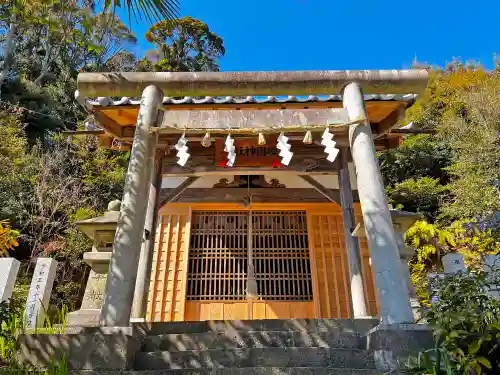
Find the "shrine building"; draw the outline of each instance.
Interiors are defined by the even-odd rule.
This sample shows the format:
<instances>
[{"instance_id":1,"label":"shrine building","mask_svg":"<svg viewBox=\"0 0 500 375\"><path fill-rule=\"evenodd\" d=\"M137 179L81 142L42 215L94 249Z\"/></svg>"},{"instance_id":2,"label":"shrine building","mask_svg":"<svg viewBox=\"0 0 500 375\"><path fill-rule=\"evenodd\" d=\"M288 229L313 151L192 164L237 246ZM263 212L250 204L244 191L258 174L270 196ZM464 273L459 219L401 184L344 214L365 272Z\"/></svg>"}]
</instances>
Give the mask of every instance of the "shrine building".
<instances>
[{"instance_id":1,"label":"shrine building","mask_svg":"<svg viewBox=\"0 0 500 375\"><path fill-rule=\"evenodd\" d=\"M427 85L427 72L422 70L368 71L133 73L81 73L78 78L77 99L94 118L94 124L77 133L97 135L100 147L131 151L123 198L115 216L109 213L102 217L108 231L93 251L107 251L108 256L88 256L95 262L107 259L109 266L95 272L108 275L103 282L101 300L90 308L102 326L126 326L132 321L161 322L180 321L379 317L383 323L412 323L414 318L410 303L412 290L407 263L412 254L404 245L403 233L418 217L413 214L392 210L387 201L376 153L397 147L410 129L395 127ZM100 225L98 218L81 227ZM95 230L84 229L89 236L95 236Z\"/></svg>"}]
</instances>

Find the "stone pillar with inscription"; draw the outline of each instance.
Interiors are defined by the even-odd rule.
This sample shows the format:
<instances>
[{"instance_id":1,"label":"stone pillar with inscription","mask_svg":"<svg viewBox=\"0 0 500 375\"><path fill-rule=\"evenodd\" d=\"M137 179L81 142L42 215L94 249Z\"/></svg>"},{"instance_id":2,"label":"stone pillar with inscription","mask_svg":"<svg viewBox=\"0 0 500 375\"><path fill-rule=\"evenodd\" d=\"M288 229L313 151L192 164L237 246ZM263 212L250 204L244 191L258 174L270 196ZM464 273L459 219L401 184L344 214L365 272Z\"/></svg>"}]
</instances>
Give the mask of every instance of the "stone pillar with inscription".
<instances>
[{"instance_id":1,"label":"stone pillar with inscription","mask_svg":"<svg viewBox=\"0 0 500 375\"><path fill-rule=\"evenodd\" d=\"M449 253L442 257L442 262L445 274L452 274L460 272L466 272L468 268L466 268L463 255L459 253Z\"/></svg>"},{"instance_id":2,"label":"stone pillar with inscription","mask_svg":"<svg viewBox=\"0 0 500 375\"><path fill-rule=\"evenodd\" d=\"M45 313L47 310L54 281L56 274L57 262L53 259L40 257L37 260L30 287L27 300L25 313L26 327L29 328L43 327L45 320Z\"/></svg>"},{"instance_id":3,"label":"stone pillar with inscription","mask_svg":"<svg viewBox=\"0 0 500 375\"><path fill-rule=\"evenodd\" d=\"M493 298L500 300L500 254L489 254L484 257L483 262L483 269L487 274L488 281L492 284L490 288L489 293Z\"/></svg>"},{"instance_id":4,"label":"stone pillar with inscription","mask_svg":"<svg viewBox=\"0 0 500 375\"><path fill-rule=\"evenodd\" d=\"M6 301L10 299L20 266L20 262L13 258L0 258L0 301Z\"/></svg>"},{"instance_id":5,"label":"stone pillar with inscription","mask_svg":"<svg viewBox=\"0 0 500 375\"><path fill-rule=\"evenodd\" d=\"M120 201L116 200L109 203L107 211L102 216L78 222L77 226L93 240L92 251L85 253L83 259L91 268L80 309L68 314L67 324L77 326L98 326L102 307L113 243L120 207Z\"/></svg>"}]
</instances>

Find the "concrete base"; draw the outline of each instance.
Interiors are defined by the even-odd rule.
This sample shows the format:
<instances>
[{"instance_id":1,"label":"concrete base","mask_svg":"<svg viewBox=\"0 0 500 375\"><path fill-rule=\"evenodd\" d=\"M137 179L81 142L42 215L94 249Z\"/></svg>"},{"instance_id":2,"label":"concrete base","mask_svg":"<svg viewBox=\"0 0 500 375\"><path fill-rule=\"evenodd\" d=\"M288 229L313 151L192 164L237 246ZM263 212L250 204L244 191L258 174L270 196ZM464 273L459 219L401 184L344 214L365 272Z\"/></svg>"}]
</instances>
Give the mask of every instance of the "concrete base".
<instances>
[{"instance_id":1,"label":"concrete base","mask_svg":"<svg viewBox=\"0 0 500 375\"><path fill-rule=\"evenodd\" d=\"M82 309L69 313L67 316L66 324L70 326L91 327L99 327L99 321L101 309Z\"/></svg>"},{"instance_id":2,"label":"concrete base","mask_svg":"<svg viewBox=\"0 0 500 375\"><path fill-rule=\"evenodd\" d=\"M21 363L29 364L38 368L42 368L59 363L63 357L67 358L69 369L90 370L121 370L130 369L136 353L140 348L141 338L141 333L136 329L125 327L79 328L70 328L71 333L59 334L21 334L18 339L19 349L18 357Z\"/></svg>"},{"instance_id":3,"label":"concrete base","mask_svg":"<svg viewBox=\"0 0 500 375\"><path fill-rule=\"evenodd\" d=\"M367 336L367 350L373 351L376 368L384 370L397 370L405 367L406 360L410 355L414 355L422 350L433 348L434 343L432 331L427 325L419 324L403 324L385 325L381 324L368 331Z\"/></svg>"}]
</instances>

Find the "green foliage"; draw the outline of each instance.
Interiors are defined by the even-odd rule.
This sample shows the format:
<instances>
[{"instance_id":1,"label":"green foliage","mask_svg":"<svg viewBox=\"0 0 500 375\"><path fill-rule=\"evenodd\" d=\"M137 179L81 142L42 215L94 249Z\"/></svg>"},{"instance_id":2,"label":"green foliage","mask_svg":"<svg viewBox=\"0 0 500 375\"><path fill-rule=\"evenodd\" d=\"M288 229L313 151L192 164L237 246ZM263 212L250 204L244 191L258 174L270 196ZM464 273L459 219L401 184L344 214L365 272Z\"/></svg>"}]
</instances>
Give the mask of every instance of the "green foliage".
<instances>
[{"instance_id":1,"label":"green foliage","mask_svg":"<svg viewBox=\"0 0 500 375\"><path fill-rule=\"evenodd\" d=\"M82 260L83 253L91 248L90 240L75 227L76 222L96 215L105 209L110 200L121 198L123 182L127 163L126 155L97 148L96 140L90 137L71 139L58 136L52 137L49 144L39 143L31 148L26 140L26 136L15 116L5 113L6 137L0 139L0 157L5 162L0 167L0 193L3 203L0 207L0 217L8 217L11 223L21 230L19 254L27 254L27 260L40 254L51 256L58 261L58 268L51 302L52 306L48 313L54 318L52 308L66 305L72 310L78 308L83 291L82 286L88 273L86 264Z\"/></svg>"},{"instance_id":2,"label":"green foliage","mask_svg":"<svg viewBox=\"0 0 500 375\"><path fill-rule=\"evenodd\" d=\"M28 296L31 280L31 279L25 276L25 268L24 264L22 264L15 284L13 290L12 295L10 299L10 306L19 306L20 308L24 308Z\"/></svg>"},{"instance_id":3,"label":"green foliage","mask_svg":"<svg viewBox=\"0 0 500 375\"><path fill-rule=\"evenodd\" d=\"M129 17L137 17L140 19L144 16L149 22L153 19L164 19L170 22L174 22L178 16L179 1L175 0L104 0L103 4L105 8L114 10L117 8L127 8Z\"/></svg>"},{"instance_id":4,"label":"green foliage","mask_svg":"<svg viewBox=\"0 0 500 375\"><path fill-rule=\"evenodd\" d=\"M449 172L453 177L450 189L454 197L454 201L443 209L444 213L449 216L482 219L490 216L500 211L500 86L500 73L492 73L483 80L481 85L464 92L457 94L457 100L460 104L455 105L448 115L438 127L443 138L449 141L455 156L453 164L449 167Z\"/></svg>"},{"instance_id":5,"label":"green foliage","mask_svg":"<svg viewBox=\"0 0 500 375\"><path fill-rule=\"evenodd\" d=\"M434 218L441 214L440 220L446 220L449 224L454 220L471 219L480 220L491 216L500 210L500 144L499 140L500 128L500 72L496 71L488 72L477 66L466 67L456 61L444 70L436 70L432 72L430 82L424 94L407 113L407 119L424 128L434 128L439 132L435 139L436 144L445 145L448 161L443 164L443 154L429 152L429 163L435 163L447 178L443 179L435 174L429 177L439 178L442 185L448 182L449 198L440 205L439 211L434 214ZM394 184L399 170L398 158L389 153L388 161L385 165L385 174L389 184ZM409 155L402 154L398 151L392 152L397 156L402 156L402 165L419 164L418 148ZM393 166L397 172L388 171Z\"/></svg>"},{"instance_id":6,"label":"green foliage","mask_svg":"<svg viewBox=\"0 0 500 375\"><path fill-rule=\"evenodd\" d=\"M21 365L18 361L16 356L17 346L16 344L18 335L25 331L24 318L24 302L17 299L12 299L9 301L0 301L0 373L17 374L68 374L66 358L52 364L46 370L39 370ZM66 319L67 309L64 307L56 312L58 319L58 326L54 325L52 320L47 315L42 328L36 328L34 332L39 332L47 334L60 334L64 333L66 326Z\"/></svg>"},{"instance_id":7,"label":"green foliage","mask_svg":"<svg viewBox=\"0 0 500 375\"><path fill-rule=\"evenodd\" d=\"M449 178L447 169L450 165L452 160L452 152L449 146L438 137L432 135L422 134L407 137L399 148L392 149L384 152L379 155L380 166L389 199L395 208L403 209L408 211L422 213L429 221L434 221L439 214L439 210L444 201L448 199L449 192L447 186Z\"/></svg>"},{"instance_id":8,"label":"green foliage","mask_svg":"<svg viewBox=\"0 0 500 375\"><path fill-rule=\"evenodd\" d=\"M23 305L19 305L5 301L1 301L0 304L0 365L4 366L8 364L12 364L15 360L16 344L17 336L19 331L23 326L22 316L23 310Z\"/></svg>"},{"instance_id":9,"label":"green foliage","mask_svg":"<svg viewBox=\"0 0 500 375\"><path fill-rule=\"evenodd\" d=\"M442 141L439 137L426 134L408 136L403 142L400 147L388 150L379 155L380 167L386 185L392 186L405 180L410 177L416 179L424 177L429 177L437 180L442 184L448 183L448 174L446 169L451 163L452 153L449 145Z\"/></svg>"},{"instance_id":10,"label":"green foliage","mask_svg":"<svg viewBox=\"0 0 500 375\"><path fill-rule=\"evenodd\" d=\"M405 234L405 240L408 245L416 250L416 254L410 263L410 268L413 284L422 303L428 304L430 297L428 291L428 273L441 271L441 259L447 252L459 252L463 254L466 262L470 267L477 269L481 267L481 260L484 255L496 253L500 248L500 227L486 226L466 221L455 221L451 226L440 226L423 221L417 221Z\"/></svg>"},{"instance_id":11,"label":"green foliage","mask_svg":"<svg viewBox=\"0 0 500 375\"><path fill-rule=\"evenodd\" d=\"M4 101L22 108L22 121L28 125L27 130L29 138L39 138L50 130L74 129L86 114L81 106L73 99L76 88L76 76L80 70L101 71L108 71L108 60L136 42L134 34L115 16L108 12L96 13L84 3L69 1L38 0L34 2L19 1L16 8L10 7L0 8L0 31L6 32L15 16L15 43L11 52L12 60L9 66L7 78L1 88L1 96Z\"/></svg>"},{"instance_id":12,"label":"green foliage","mask_svg":"<svg viewBox=\"0 0 500 375\"><path fill-rule=\"evenodd\" d=\"M427 221L416 223L406 234L406 243L416 249L416 255L410 264L413 281L418 295L424 303L428 302L428 273L440 270L442 256L448 252L459 252L463 254L468 265L477 269L482 255L496 252L500 247L500 222L494 219L500 211L500 74L499 70L487 71L476 65L465 65L455 61L444 69L431 69L429 85L425 92L407 112L406 121L421 127L435 129L438 134L408 136L400 147L380 154L380 164L390 202L397 208L424 214Z\"/></svg>"},{"instance_id":13,"label":"green foliage","mask_svg":"<svg viewBox=\"0 0 500 375\"><path fill-rule=\"evenodd\" d=\"M189 17L185 17L178 20L174 23L166 21L161 21L153 25L147 32L145 36L148 41L154 44L157 49L156 54L152 59L145 59L139 63L138 70L149 70L152 68L157 71L172 71L176 72L191 71L219 71L218 59L224 55L225 51L222 38L211 31L207 25L199 20Z\"/></svg>"},{"instance_id":14,"label":"green foliage","mask_svg":"<svg viewBox=\"0 0 500 375\"><path fill-rule=\"evenodd\" d=\"M15 287L13 298L25 300L35 256L43 255L53 257L59 262L48 315L52 322L61 322L58 311L66 304L70 310L78 309L89 268L82 260L82 255L91 248L90 239L77 229L76 222L100 214L111 200L121 199L124 180L129 154L100 149L94 136L70 138L61 135L60 130L77 129L89 114L74 99L77 74L82 72L136 70L137 59L130 49L137 41L136 37L112 10L120 4L148 16L160 15L177 18L175 2L168 0L106 0L100 3L95 1L39 0L31 1L15 0L0 3L0 32L4 50L0 76L0 215L2 237L9 240L0 243L16 246L16 257L22 261L22 275ZM197 20L185 18L179 24L162 21L156 24L156 30L166 39L169 32L176 44L169 50L178 69L218 70L217 59L224 54L223 40L210 31L208 26ZM169 41L157 39L157 45L168 45ZM8 220L11 226L7 230L3 220ZM0 252L6 248L0 244Z\"/></svg>"},{"instance_id":15,"label":"green foliage","mask_svg":"<svg viewBox=\"0 0 500 375\"><path fill-rule=\"evenodd\" d=\"M23 366L16 362L10 362L4 369L0 368L0 372L3 374L14 375L68 375L69 373L67 357L63 357L62 359L56 362L54 361L50 363L48 367L44 369L40 369Z\"/></svg>"},{"instance_id":16,"label":"green foliage","mask_svg":"<svg viewBox=\"0 0 500 375\"><path fill-rule=\"evenodd\" d=\"M437 128L448 114L451 108L459 108L462 102L458 99L461 93L472 89L481 85L489 73L479 67L466 68L457 61L445 69L435 69L431 70L428 84L424 94L420 96L416 104L409 109L407 113L406 121L410 121L423 128Z\"/></svg>"},{"instance_id":17,"label":"green foliage","mask_svg":"<svg viewBox=\"0 0 500 375\"><path fill-rule=\"evenodd\" d=\"M453 364L449 360L445 349L440 346L440 342L436 339L434 348L420 352L417 356L409 358L406 364L406 368L400 373L407 374L443 375L452 375L456 374Z\"/></svg>"},{"instance_id":18,"label":"green foliage","mask_svg":"<svg viewBox=\"0 0 500 375\"><path fill-rule=\"evenodd\" d=\"M24 189L31 174L30 167L30 158L27 152L27 140L20 121L20 116L16 113L11 113L6 110L0 110L1 125L0 134L0 219L7 219L12 223L16 223L17 214L22 208L19 197L22 197Z\"/></svg>"},{"instance_id":19,"label":"green foliage","mask_svg":"<svg viewBox=\"0 0 500 375\"><path fill-rule=\"evenodd\" d=\"M400 208L409 211L422 213L426 215L428 219L433 220L448 192L447 187L440 184L439 180L428 177L423 177L418 179L409 178L397 184L393 187L388 187L387 192L390 201L396 208Z\"/></svg>"},{"instance_id":20,"label":"green foliage","mask_svg":"<svg viewBox=\"0 0 500 375\"><path fill-rule=\"evenodd\" d=\"M489 272L482 272L460 273L435 280L430 287L430 292L434 295L432 304L427 308L423 310L423 316L432 328L436 339L436 346L434 350L421 353L418 358L410 362L409 366L412 373L427 374L430 367L434 374L497 374L500 367L500 302L490 295L490 290L496 289L500 282L500 273L498 269L493 269ZM441 360L445 362L441 367Z\"/></svg>"},{"instance_id":21,"label":"green foliage","mask_svg":"<svg viewBox=\"0 0 500 375\"><path fill-rule=\"evenodd\" d=\"M20 232L12 228L7 220L2 220L4 221L0 221L0 256L8 255L8 251L13 249L20 244L18 244L17 239L20 234Z\"/></svg>"}]
</instances>

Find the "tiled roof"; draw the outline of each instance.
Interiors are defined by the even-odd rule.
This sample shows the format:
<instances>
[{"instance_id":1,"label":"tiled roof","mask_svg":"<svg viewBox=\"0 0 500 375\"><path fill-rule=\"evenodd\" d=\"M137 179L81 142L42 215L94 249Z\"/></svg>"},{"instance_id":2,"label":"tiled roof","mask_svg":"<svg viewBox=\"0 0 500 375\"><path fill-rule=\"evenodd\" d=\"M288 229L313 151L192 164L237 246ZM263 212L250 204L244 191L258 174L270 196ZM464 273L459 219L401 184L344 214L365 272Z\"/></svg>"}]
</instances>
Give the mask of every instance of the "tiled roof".
<instances>
[{"instance_id":1,"label":"tiled roof","mask_svg":"<svg viewBox=\"0 0 500 375\"><path fill-rule=\"evenodd\" d=\"M183 97L181 98L163 97L163 105L208 104L214 104L218 105L225 104L243 104L289 103L302 103L325 102L338 102L342 100L341 95L321 95L319 96L258 96L236 97L232 96L216 97L206 96L208 97ZM105 106L116 106L139 105L141 100L136 98L123 97L118 100L114 100L108 97L100 97L96 99L91 99L85 98L83 101L78 92L74 93L76 98L84 107ZM419 96L415 94L385 94L383 95L365 95L365 101L403 101L411 103Z\"/></svg>"}]
</instances>

